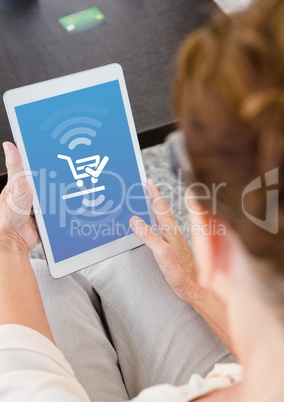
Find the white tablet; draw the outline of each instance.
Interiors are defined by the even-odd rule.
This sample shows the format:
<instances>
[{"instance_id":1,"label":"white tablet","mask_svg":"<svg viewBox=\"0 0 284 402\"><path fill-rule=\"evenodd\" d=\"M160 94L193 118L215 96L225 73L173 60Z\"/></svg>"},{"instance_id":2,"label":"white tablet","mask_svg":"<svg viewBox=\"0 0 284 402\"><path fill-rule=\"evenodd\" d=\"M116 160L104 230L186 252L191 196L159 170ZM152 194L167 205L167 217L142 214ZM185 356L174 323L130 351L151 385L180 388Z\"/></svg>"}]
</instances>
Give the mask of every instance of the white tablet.
<instances>
[{"instance_id":1,"label":"white tablet","mask_svg":"<svg viewBox=\"0 0 284 402\"><path fill-rule=\"evenodd\" d=\"M5 93L4 100L14 138L22 157L25 173L34 193L34 212L51 274L56 279L141 245L129 227L129 219L134 214L140 216L149 224L154 224L154 219L143 188L146 179L134 122L121 66L116 63L98 68L11 90Z\"/></svg>"}]
</instances>

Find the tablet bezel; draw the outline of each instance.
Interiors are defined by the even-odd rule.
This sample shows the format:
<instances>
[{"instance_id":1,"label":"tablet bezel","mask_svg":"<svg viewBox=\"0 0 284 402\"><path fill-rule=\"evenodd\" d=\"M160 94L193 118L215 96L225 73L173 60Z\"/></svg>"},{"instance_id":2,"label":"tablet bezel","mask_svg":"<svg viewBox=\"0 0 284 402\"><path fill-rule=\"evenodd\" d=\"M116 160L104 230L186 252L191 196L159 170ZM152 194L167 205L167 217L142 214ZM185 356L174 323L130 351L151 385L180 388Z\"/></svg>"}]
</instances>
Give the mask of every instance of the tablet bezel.
<instances>
[{"instance_id":1,"label":"tablet bezel","mask_svg":"<svg viewBox=\"0 0 284 402\"><path fill-rule=\"evenodd\" d=\"M35 212L35 216L47 261L51 275L55 278L59 278L90 266L121 253L139 246L143 244L134 234L131 234L119 239L114 240L103 245L56 263L53 258L52 251L44 221L39 201L33 179L30 173L30 167L15 109L15 107L49 98L102 84L116 80L118 80L128 123L135 155L140 176L142 183L146 183L146 176L134 121L122 68L120 65L115 63L108 65L33 84L7 91L3 97L5 106L15 142L20 152L26 177L33 191L33 207ZM150 218L152 224L155 224L155 219L147 196L146 201Z\"/></svg>"}]
</instances>

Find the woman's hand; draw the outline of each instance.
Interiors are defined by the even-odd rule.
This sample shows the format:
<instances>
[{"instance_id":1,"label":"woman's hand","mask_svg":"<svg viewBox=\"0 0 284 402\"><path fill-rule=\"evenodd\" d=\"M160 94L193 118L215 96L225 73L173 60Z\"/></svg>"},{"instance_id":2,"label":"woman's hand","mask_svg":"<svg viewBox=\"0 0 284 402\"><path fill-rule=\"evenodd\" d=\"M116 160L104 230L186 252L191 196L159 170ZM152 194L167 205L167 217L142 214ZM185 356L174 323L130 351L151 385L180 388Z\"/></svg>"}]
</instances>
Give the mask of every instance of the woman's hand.
<instances>
[{"instance_id":1,"label":"woman's hand","mask_svg":"<svg viewBox=\"0 0 284 402\"><path fill-rule=\"evenodd\" d=\"M184 300L191 302L191 297L198 290L199 294L202 291L198 283L198 272L192 251L189 246L180 226L176 222L170 207L154 184L150 179L147 184L148 192L156 218L158 225L158 232L149 226L140 218L136 216L132 217L130 221L131 228L137 237L151 249L158 264L167 281L179 297Z\"/></svg>"},{"instance_id":2,"label":"woman's hand","mask_svg":"<svg viewBox=\"0 0 284 402\"><path fill-rule=\"evenodd\" d=\"M32 191L28 184L23 171L21 158L18 149L12 143L6 142L3 145L6 161L6 165L8 173L8 181L0 196L0 243L14 252L17 251L29 252L35 245L39 239L38 233L34 219L30 214L32 205Z\"/></svg>"},{"instance_id":3,"label":"woman's hand","mask_svg":"<svg viewBox=\"0 0 284 402\"><path fill-rule=\"evenodd\" d=\"M224 343L231 352L233 352L233 348L229 334L226 306L211 292L201 287L198 280L198 271L193 254L181 229L176 222L169 205L163 198L158 190L155 186L152 180L148 180L148 193L151 201L158 225L158 234L153 228L149 226L140 218L135 216L130 219L130 226L137 237L151 249L158 264L167 281L178 296L183 300L191 304L196 311L203 317L208 324Z\"/></svg>"}]
</instances>

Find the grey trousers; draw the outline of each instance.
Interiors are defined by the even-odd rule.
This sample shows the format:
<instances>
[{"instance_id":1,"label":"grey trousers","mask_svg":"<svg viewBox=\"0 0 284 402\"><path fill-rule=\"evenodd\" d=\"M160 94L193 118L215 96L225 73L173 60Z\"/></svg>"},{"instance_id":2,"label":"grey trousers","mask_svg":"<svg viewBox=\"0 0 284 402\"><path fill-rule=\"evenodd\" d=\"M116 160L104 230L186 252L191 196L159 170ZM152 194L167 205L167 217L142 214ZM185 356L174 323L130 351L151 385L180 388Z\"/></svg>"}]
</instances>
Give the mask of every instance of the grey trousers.
<instances>
[{"instance_id":1,"label":"grey trousers","mask_svg":"<svg viewBox=\"0 0 284 402\"><path fill-rule=\"evenodd\" d=\"M134 397L142 390L153 385L168 383L175 385L185 384L193 373L205 375L212 369L215 363L226 363L236 361L193 308L179 299L167 284L156 263L151 252L145 245L136 249L95 265L81 272L56 280L50 277L45 261L39 260L31 260L35 271L49 322L57 345L71 365L78 379L89 395L91 401L125 401Z\"/></svg>"}]
</instances>

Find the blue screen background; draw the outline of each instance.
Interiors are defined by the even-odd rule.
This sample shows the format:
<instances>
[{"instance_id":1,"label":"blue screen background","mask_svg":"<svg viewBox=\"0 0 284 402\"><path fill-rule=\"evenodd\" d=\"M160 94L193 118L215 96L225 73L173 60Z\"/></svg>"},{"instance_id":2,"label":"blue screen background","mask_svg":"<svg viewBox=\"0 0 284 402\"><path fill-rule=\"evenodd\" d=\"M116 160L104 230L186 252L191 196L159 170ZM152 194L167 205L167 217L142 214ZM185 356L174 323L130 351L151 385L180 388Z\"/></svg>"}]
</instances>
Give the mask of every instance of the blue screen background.
<instances>
[{"instance_id":1,"label":"blue screen background","mask_svg":"<svg viewBox=\"0 0 284 402\"><path fill-rule=\"evenodd\" d=\"M35 184L55 262L61 261L132 233L129 227L129 220L134 211L150 224L150 220L135 156L128 124L118 80L107 83L27 104L15 108ZM76 161L98 155L101 161L104 156L110 157L98 179L98 183L92 183L90 174L82 179L83 187L78 186L67 161L58 158L58 154L69 156L76 169L79 165ZM92 189L99 186L104 186L105 190L82 195L63 200L64 195ZM131 200L128 204L123 194L131 190ZM82 175L83 170L76 172Z\"/></svg>"}]
</instances>

